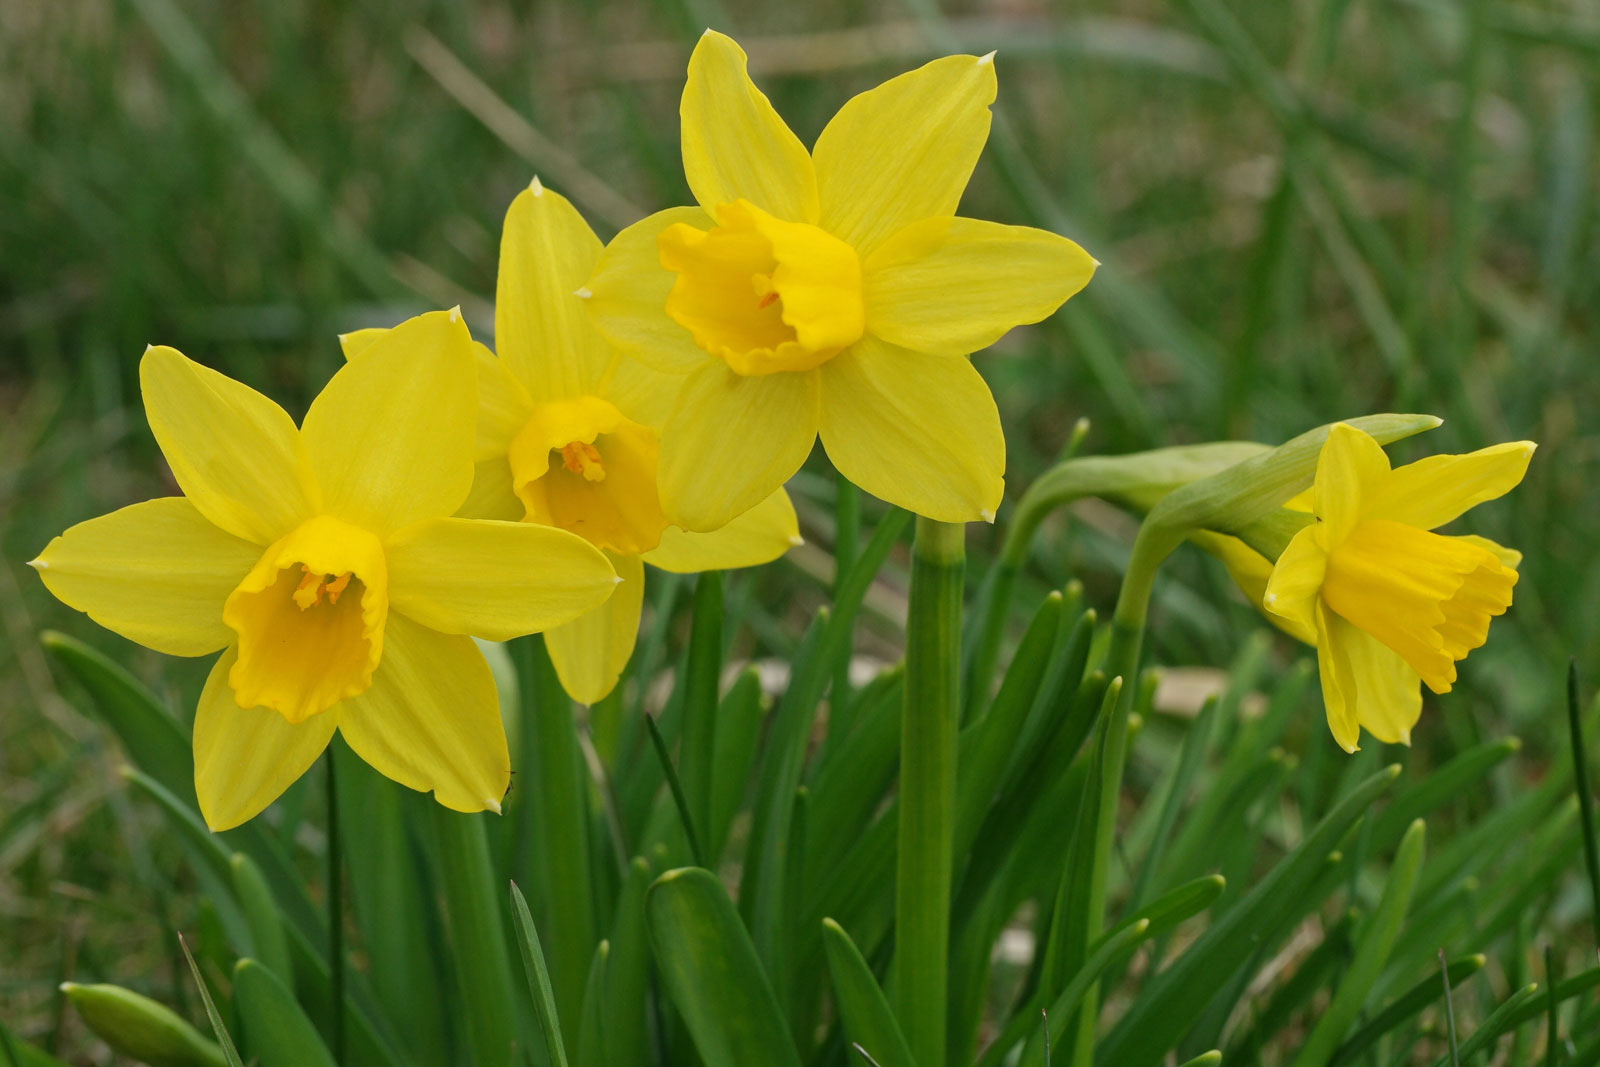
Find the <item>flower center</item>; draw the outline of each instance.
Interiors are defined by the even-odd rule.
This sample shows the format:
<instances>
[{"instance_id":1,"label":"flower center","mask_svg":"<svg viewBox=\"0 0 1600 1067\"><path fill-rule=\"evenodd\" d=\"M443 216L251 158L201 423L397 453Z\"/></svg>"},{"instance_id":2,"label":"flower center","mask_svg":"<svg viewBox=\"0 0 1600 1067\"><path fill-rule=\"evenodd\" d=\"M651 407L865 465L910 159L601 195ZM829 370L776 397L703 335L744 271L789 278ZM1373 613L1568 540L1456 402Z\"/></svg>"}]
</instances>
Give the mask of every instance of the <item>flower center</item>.
<instances>
[{"instance_id":1,"label":"flower center","mask_svg":"<svg viewBox=\"0 0 1600 1067\"><path fill-rule=\"evenodd\" d=\"M656 484L658 445L656 432L625 417L615 406L596 397L582 397L538 405L508 450L513 489L525 507L525 520L558 527L580 535L597 547L626 555L639 555L656 547L667 522L660 509Z\"/></svg>"},{"instance_id":2,"label":"flower center","mask_svg":"<svg viewBox=\"0 0 1600 1067\"><path fill-rule=\"evenodd\" d=\"M1456 679L1456 663L1485 642L1491 618L1503 613L1510 605L1517 574L1487 549L1466 540L1440 535L1398 522L1370 519L1359 522L1347 538L1330 552L1321 594L1328 607L1399 654L1435 693L1448 692Z\"/></svg>"},{"instance_id":3,"label":"flower center","mask_svg":"<svg viewBox=\"0 0 1600 1067\"><path fill-rule=\"evenodd\" d=\"M657 238L660 263L678 275L664 307L668 315L691 333L698 346L726 361L735 372L746 375L809 370L823 363L864 335L865 320L860 259L849 245L816 226L779 220L742 199L716 207L716 225L707 232L681 222L665 229Z\"/></svg>"},{"instance_id":4,"label":"flower center","mask_svg":"<svg viewBox=\"0 0 1600 1067\"><path fill-rule=\"evenodd\" d=\"M238 634L238 658L228 677L239 707L269 707L298 723L368 689L381 656L384 624L387 612L387 569L381 544L372 533L329 516L312 518L270 547L228 598L223 609L223 621Z\"/></svg>"},{"instance_id":5,"label":"flower center","mask_svg":"<svg viewBox=\"0 0 1600 1067\"><path fill-rule=\"evenodd\" d=\"M601 482L605 480L606 474L600 452L593 444L580 441L567 442L561 449L564 470L581 475L587 482Z\"/></svg>"}]
</instances>

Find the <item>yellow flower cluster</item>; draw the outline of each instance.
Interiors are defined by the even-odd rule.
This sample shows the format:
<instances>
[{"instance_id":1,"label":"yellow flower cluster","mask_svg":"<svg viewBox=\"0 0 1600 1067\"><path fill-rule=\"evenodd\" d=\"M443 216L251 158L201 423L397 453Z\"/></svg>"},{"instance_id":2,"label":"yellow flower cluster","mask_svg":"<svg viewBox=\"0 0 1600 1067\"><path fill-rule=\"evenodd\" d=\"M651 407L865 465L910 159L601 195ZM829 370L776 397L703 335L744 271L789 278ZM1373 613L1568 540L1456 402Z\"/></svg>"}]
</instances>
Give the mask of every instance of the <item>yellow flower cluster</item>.
<instances>
[{"instance_id":1,"label":"yellow flower cluster","mask_svg":"<svg viewBox=\"0 0 1600 1067\"><path fill-rule=\"evenodd\" d=\"M496 641L542 630L561 682L577 701L595 702L616 686L639 631L645 563L679 573L763 564L801 541L784 485L819 437L839 471L887 501L945 521L992 520L1003 490L1004 440L992 395L966 358L1017 325L1042 319L1088 282L1096 263L1075 244L1051 233L960 218L954 212L987 135L996 86L992 57L956 56L936 61L849 101L808 153L748 78L744 54L730 38L708 31L694 52L682 103L684 169L699 206L653 214L604 247L568 201L536 181L511 204L503 231L492 354L452 310L341 337L346 359L298 425L269 399L164 347L147 350L140 369L148 422L184 496L143 502L67 529L33 563L53 594L119 634L171 655L198 656L220 652L195 712L196 791L207 823L220 830L251 819L308 769L337 731L375 769L460 811L498 810L511 770L492 677L473 637Z\"/></svg>"},{"instance_id":2,"label":"yellow flower cluster","mask_svg":"<svg viewBox=\"0 0 1600 1067\"><path fill-rule=\"evenodd\" d=\"M683 168L697 204L651 214L603 245L568 201L535 181L511 203L503 226L494 327L497 354L472 339L456 311L342 336L345 360L298 425L269 399L164 347L147 350L139 371L149 424L184 496L143 502L67 529L33 563L54 595L117 633L171 655L221 654L195 711L196 790L207 823L220 830L254 817L307 769L338 731L373 767L459 811L497 810L511 771L493 680L473 637L494 641L542 631L559 678L574 699L591 704L615 688L639 631L646 563L678 573L764 564L801 542L785 485L820 440L837 470L883 500L945 523L992 519L1002 497L1006 447L994 398L967 358L1018 325L1042 320L1087 284L1098 264L1072 241L1044 231L962 218L954 213L988 135L997 85L992 56L949 56L893 79L845 103L808 152L748 77L744 54L730 38L708 31L693 52L681 104ZM1315 516L1274 563L1228 537L1196 531L1285 629L1317 647L1329 720L1337 742L1352 751L1363 727L1384 741L1406 741L1419 713L1421 683L1440 693L1512 598L1518 555L1484 540L1429 532L1520 481L1534 446L1525 442L1391 468L1374 439L1343 424L1329 434L1311 492L1290 505Z\"/></svg>"}]
</instances>

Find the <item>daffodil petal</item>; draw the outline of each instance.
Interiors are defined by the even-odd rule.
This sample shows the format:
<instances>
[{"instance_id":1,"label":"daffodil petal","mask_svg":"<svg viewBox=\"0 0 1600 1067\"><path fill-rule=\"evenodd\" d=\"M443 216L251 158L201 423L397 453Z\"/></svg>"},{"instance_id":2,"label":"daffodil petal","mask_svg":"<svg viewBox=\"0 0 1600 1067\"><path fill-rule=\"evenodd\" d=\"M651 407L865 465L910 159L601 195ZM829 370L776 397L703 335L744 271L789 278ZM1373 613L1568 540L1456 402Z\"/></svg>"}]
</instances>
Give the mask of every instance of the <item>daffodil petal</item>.
<instances>
[{"instance_id":1,"label":"daffodil petal","mask_svg":"<svg viewBox=\"0 0 1600 1067\"><path fill-rule=\"evenodd\" d=\"M490 459L504 459L512 442L531 416L533 405L522 385L508 372L502 360L498 359L481 342L473 341L479 407L475 443L475 459L479 462Z\"/></svg>"},{"instance_id":2,"label":"daffodil petal","mask_svg":"<svg viewBox=\"0 0 1600 1067\"><path fill-rule=\"evenodd\" d=\"M816 372L780 373L757 376L738 375L716 359L687 378L661 435L659 490L663 510L670 522L690 531L716 530L771 495L800 468L812 449L818 430L818 381Z\"/></svg>"},{"instance_id":3,"label":"daffodil petal","mask_svg":"<svg viewBox=\"0 0 1600 1067\"><path fill-rule=\"evenodd\" d=\"M33 563L49 591L65 604L89 615L99 624L138 643L170 655L200 657L226 647L234 634L222 621L222 604L261 555L260 547L217 528L185 497L169 497L138 503L75 525L53 540Z\"/></svg>"},{"instance_id":4,"label":"daffodil petal","mask_svg":"<svg viewBox=\"0 0 1600 1067\"><path fill-rule=\"evenodd\" d=\"M196 793L203 818L213 831L224 831L248 821L272 803L316 761L334 734L341 705L291 725L282 714L267 708L239 708L227 680L238 653L230 647L212 667L198 704L193 731Z\"/></svg>"},{"instance_id":5,"label":"daffodil petal","mask_svg":"<svg viewBox=\"0 0 1600 1067\"><path fill-rule=\"evenodd\" d=\"M382 662L369 690L336 706L339 729L353 750L378 771L397 782L423 792L432 791L440 805L462 812L498 811L510 781L510 760L493 677L483 656L470 637L437 633L399 614L391 612Z\"/></svg>"},{"instance_id":6,"label":"daffodil petal","mask_svg":"<svg viewBox=\"0 0 1600 1067\"><path fill-rule=\"evenodd\" d=\"M1190 534L1190 539L1223 563L1230 576L1249 602L1274 625L1296 639L1308 645L1316 645L1315 628L1265 609L1264 602L1265 593L1274 569L1274 564L1240 539L1211 531L1201 530Z\"/></svg>"},{"instance_id":7,"label":"daffodil petal","mask_svg":"<svg viewBox=\"0 0 1600 1067\"><path fill-rule=\"evenodd\" d=\"M640 558L607 553L621 581L610 599L594 610L545 633L546 646L563 687L575 701L592 705L612 692L635 647L641 617L644 587L644 569Z\"/></svg>"},{"instance_id":8,"label":"daffodil petal","mask_svg":"<svg viewBox=\"0 0 1600 1067\"><path fill-rule=\"evenodd\" d=\"M862 268L868 330L888 342L922 352L959 356L986 348L1015 326L1041 321L1088 283L1098 263L1074 242L1044 230L956 217L933 217L909 224L882 242Z\"/></svg>"},{"instance_id":9,"label":"daffodil petal","mask_svg":"<svg viewBox=\"0 0 1600 1067\"><path fill-rule=\"evenodd\" d=\"M1330 630L1331 613L1319 602L1315 609L1315 613L1319 674L1329 728L1336 742L1349 754L1359 749L1360 721L1356 713L1353 675L1348 669L1347 660L1343 671Z\"/></svg>"},{"instance_id":10,"label":"daffodil petal","mask_svg":"<svg viewBox=\"0 0 1600 1067\"><path fill-rule=\"evenodd\" d=\"M610 360L610 348L594 328L576 291L584 285L602 252L602 244L568 199L536 183L516 196L506 214L501 242L495 311L495 340L500 359L536 404L592 393Z\"/></svg>"},{"instance_id":11,"label":"daffodil petal","mask_svg":"<svg viewBox=\"0 0 1600 1067\"><path fill-rule=\"evenodd\" d=\"M915 220L953 215L987 138L997 86L992 58L958 55L938 59L850 99L824 128L813 150L820 202L820 226L854 246L865 257L879 242Z\"/></svg>"},{"instance_id":12,"label":"daffodil petal","mask_svg":"<svg viewBox=\"0 0 1600 1067\"><path fill-rule=\"evenodd\" d=\"M1396 653L1376 639L1329 610L1326 620L1342 691L1353 692L1353 710L1361 726L1383 743L1410 744L1410 732L1420 717L1422 700L1420 675Z\"/></svg>"},{"instance_id":13,"label":"daffodil petal","mask_svg":"<svg viewBox=\"0 0 1600 1067\"><path fill-rule=\"evenodd\" d=\"M1315 613L1320 603L1320 595L1327 568L1327 555L1318 536L1317 526L1313 525L1302 529L1292 538L1273 567L1262 596L1262 608L1270 616L1283 620L1284 629L1308 643L1315 643L1316 624Z\"/></svg>"},{"instance_id":14,"label":"daffodil petal","mask_svg":"<svg viewBox=\"0 0 1600 1067\"><path fill-rule=\"evenodd\" d=\"M760 565L778 558L791 548L803 543L793 505L786 491L780 489L718 530L702 533L690 533L671 525L664 530L658 547L644 555L644 561L657 568L678 573L695 573Z\"/></svg>"},{"instance_id":15,"label":"daffodil petal","mask_svg":"<svg viewBox=\"0 0 1600 1067\"><path fill-rule=\"evenodd\" d=\"M341 352L347 362L366 350L389 331L388 327L376 327L374 328L364 328L339 335Z\"/></svg>"},{"instance_id":16,"label":"daffodil petal","mask_svg":"<svg viewBox=\"0 0 1600 1067\"><path fill-rule=\"evenodd\" d=\"M680 108L682 153L686 179L697 200L707 210L743 198L781 219L798 222L815 222L818 210L817 180L809 153L748 76L746 54L730 37L709 29L700 38L691 57Z\"/></svg>"},{"instance_id":17,"label":"daffodil petal","mask_svg":"<svg viewBox=\"0 0 1600 1067\"><path fill-rule=\"evenodd\" d=\"M203 516L227 532L261 545L273 542L317 509L316 491L309 478L306 454L292 419L281 407L253 389L192 361L170 347L152 347L140 362L141 387L149 424L179 486Z\"/></svg>"},{"instance_id":18,"label":"daffodil petal","mask_svg":"<svg viewBox=\"0 0 1600 1067\"><path fill-rule=\"evenodd\" d=\"M479 461L475 466L473 483L468 496L456 513L458 517L472 519L491 519L515 522L521 520L525 513L525 506L515 493L511 468L507 457L503 454L497 458Z\"/></svg>"},{"instance_id":19,"label":"daffodil petal","mask_svg":"<svg viewBox=\"0 0 1600 1067\"><path fill-rule=\"evenodd\" d=\"M1430 530L1448 523L1476 505L1502 496L1521 483L1536 447L1533 441L1503 443L1462 455L1435 455L1394 469L1367 502L1366 517L1392 520Z\"/></svg>"},{"instance_id":20,"label":"daffodil petal","mask_svg":"<svg viewBox=\"0 0 1600 1067\"><path fill-rule=\"evenodd\" d=\"M615 589L615 575L605 556L581 538L562 530L528 523L452 518L423 520L396 533L386 546L391 607L432 629L449 634L469 634L493 641L502 641L562 624L600 605Z\"/></svg>"},{"instance_id":21,"label":"daffodil petal","mask_svg":"<svg viewBox=\"0 0 1600 1067\"><path fill-rule=\"evenodd\" d=\"M394 328L337 371L311 405L301 433L329 513L383 535L419 519L452 514L468 495L472 481L477 401L472 342L458 312L436 312L415 317Z\"/></svg>"},{"instance_id":22,"label":"daffodil petal","mask_svg":"<svg viewBox=\"0 0 1600 1067\"><path fill-rule=\"evenodd\" d=\"M598 396L614 405L627 419L645 426L658 428L664 424L671 411L674 400L685 379L685 374L661 371L634 358L618 353L601 385Z\"/></svg>"},{"instance_id":23,"label":"daffodil petal","mask_svg":"<svg viewBox=\"0 0 1600 1067\"><path fill-rule=\"evenodd\" d=\"M1369 500L1392 476L1386 454L1371 436L1344 423L1333 425L1321 450L1313 487L1313 509L1324 528L1323 543L1331 550L1343 541L1366 512Z\"/></svg>"},{"instance_id":24,"label":"daffodil petal","mask_svg":"<svg viewBox=\"0 0 1600 1067\"><path fill-rule=\"evenodd\" d=\"M661 265L658 238L661 232L679 223L709 231L715 224L709 215L698 207L680 207L658 212L622 230L606 246L583 290L588 295L584 303L596 327L616 348L646 364L666 372L684 374L715 358L697 345L689 332L665 314L665 304L678 276Z\"/></svg>"},{"instance_id":25,"label":"daffodil petal","mask_svg":"<svg viewBox=\"0 0 1600 1067\"><path fill-rule=\"evenodd\" d=\"M869 493L920 515L946 522L991 521L1004 493L1005 443L995 402L986 383L967 359L936 357L906 350L869 337L822 366L821 439L830 459L843 475Z\"/></svg>"},{"instance_id":26,"label":"daffodil petal","mask_svg":"<svg viewBox=\"0 0 1600 1067\"><path fill-rule=\"evenodd\" d=\"M1513 571L1517 571L1520 567L1523 557L1520 551L1503 546L1488 538L1477 535L1455 535L1452 539L1466 542L1485 549L1499 559L1502 565Z\"/></svg>"}]
</instances>

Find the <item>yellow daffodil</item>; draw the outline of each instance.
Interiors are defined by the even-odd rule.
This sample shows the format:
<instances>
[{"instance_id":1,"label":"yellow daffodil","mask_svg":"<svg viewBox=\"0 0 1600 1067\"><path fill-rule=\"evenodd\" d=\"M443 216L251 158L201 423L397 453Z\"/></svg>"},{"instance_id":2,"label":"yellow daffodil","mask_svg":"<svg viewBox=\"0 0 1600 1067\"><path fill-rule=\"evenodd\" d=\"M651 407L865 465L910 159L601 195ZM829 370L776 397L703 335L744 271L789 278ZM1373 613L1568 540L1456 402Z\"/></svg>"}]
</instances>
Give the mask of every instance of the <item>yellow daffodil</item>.
<instances>
[{"instance_id":1,"label":"yellow daffodil","mask_svg":"<svg viewBox=\"0 0 1600 1067\"><path fill-rule=\"evenodd\" d=\"M780 487L716 532L690 534L668 523L657 494L658 429L676 384L674 378L621 355L594 329L574 291L588 276L601 252L601 243L567 199L535 182L510 205L504 225L496 301L496 357L478 345L477 376L480 403L474 488L461 513L556 526L575 533L605 552L622 581L615 595L598 608L545 634L547 648L564 687L575 700L590 704L612 691L633 650L640 622L644 588L644 563L679 573L750 566L773 560L801 541L792 502ZM361 331L342 339L350 357L383 331Z\"/></svg>"},{"instance_id":2,"label":"yellow daffodil","mask_svg":"<svg viewBox=\"0 0 1600 1067\"><path fill-rule=\"evenodd\" d=\"M145 501L73 527L52 541L34 564L55 596L120 634L164 653L196 657L222 650L200 697L194 727L195 783L202 814L214 830L236 826L261 811L310 766L338 730L359 755L384 774L459 811L496 810L509 782L509 756L490 670L469 634L499 641L566 622L603 602L617 581L603 554L567 532L525 524L452 518L472 485L476 399L470 338L456 311L417 317L388 332L363 360L343 367L314 401L299 429L281 407L253 390L164 347L147 350L139 371L148 421L184 496Z\"/></svg>"},{"instance_id":3,"label":"yellow daffodil","mask_svg":"<svg viewBox=\"0 0 1600 1067\"><path fill-rule=\"evenodd\" d=\"M1439 455L1394 469L1374 438L1343 423L1334 426L1321 452L1309 505L1315 520L1295 535L1273 567L1261 603L1292 632L1316 645L1326 712L1336 742L1354 752L1362 728L1387 743L1406 743L1420 714L1422 683L1436 693L1448 692L1457 678L1456 663L1485 642L1491 619L1509 608L1521 555L1478 536L1445 536L1432 531L1477 505L1505 494L1522 480L1535 447L1532 442L1512 442L1464 455Z\"/></svg>"},{"instance_id":4,"label":"yellow daffodil","mask_svg":"<svg viewBox=\"0 0 1600 1067\"><path fill-rule=\"evenodd\" d=\"M681 104L683 167L698 205L655 213L616 236L582 290L599 329L621 349L664 370L687 375L661 431L660 498L668 517L688 530L712 530L762 501L802 465L818 436L838 471L878 497L932 518L953 522L992 518L1002 496L1005 447L995 402L967 357L1018 325L1042 320L1087 283L1097 263L1075 244L1049 232L958 217L955 210L988 135L997 85L992 56L947 56L847 101L808 152L746 75L746 54L728 37L708 30L693 52Z\"/></svg>"}]
</instances>

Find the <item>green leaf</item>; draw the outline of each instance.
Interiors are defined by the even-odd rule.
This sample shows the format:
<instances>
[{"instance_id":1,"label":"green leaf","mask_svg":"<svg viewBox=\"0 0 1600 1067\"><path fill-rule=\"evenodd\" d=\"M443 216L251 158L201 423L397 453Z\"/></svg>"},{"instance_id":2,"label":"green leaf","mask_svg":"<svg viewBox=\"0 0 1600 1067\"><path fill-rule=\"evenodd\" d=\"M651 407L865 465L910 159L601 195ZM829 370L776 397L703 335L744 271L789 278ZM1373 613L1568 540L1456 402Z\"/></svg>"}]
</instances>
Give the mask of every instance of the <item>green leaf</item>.
<instances>
[{"instance_id":1,"label":"green leaf","mask_svg":"<svg viewBox=\"0 0 1600 1067\"><path fill-rule=\"evenodd\" d=\"M300 1007L293 995L273 973L253 959L245 958L238 961L234 970L234 998L241 1019L244 1039L255 1061L262 1067L338 1067L313 1024Z\"/></svg>"},{"instance_id":2,"label":"green leaf","mask_svg":"<svg viewBox=\"0 0 1600 1067\"><path fill-rule=\"evenodd\" d=\"M651 880L651 869L643 858L636 857L629 865L623 883L609 937L610 951L606 969L605 1002L608 1008L605 1042L609 1064L618 1065L650 1063L648 1024L649 1012L649 949L645 918L645 895Z\"/></svg>"},{"instance_id":3,"label":"green leaf","mask_svg":"<svg viewBox=\"0 0 1600 1067\"><path fill-rule=\"evenodd\" d=\"M121 987L107 984L87 985L65 982L59 987L87 1025L116 1052L153 1067L224 1067L228 1062L218 1044L206 1038L187 1022L160 1003Z\"/></svg>"},{"instance_id":4,"label":"green leaf","mask_svg":"<svg viewBox=\"0 0 1600 1067\"><path fill-rule=\"evenodd\" d=\"M609 942L602 939L596 946L587 977L579 1027L577 1061L578 1067L605 1067L608 1062L604 1037L608 1019L611 1014L606 1000Z\"/></svg>"},{"instance_id":5,"label":"green leaf","mask_svg":"<svg viewBox=\"0 0 1600 1067\"><path fill-rule=\"evenodd\" d=\"M1140 919L1099 939L1089 953L1082 967L1068 978L1048 1009L1046 1026L1027 1046L1019 1063L1023 1067L1043 1067L1045 1034L1052 1045L1059 1045L1076 1018L1082 1001L1103 972L1116 960L1129 952L1149 935L1150 922Z\"/></svg>"},{"instance_id":6,"label":"green leaf","mask_svg":"<svg viewBox=\"0 0 1600 1067\"><path fill-rule=\"evenodd\" d=\"M1346 971L1330 1004L1321 1014L1311 1034L1294 1062L1296 1067L1325 1067L1360 1012L1374 983L1388 960L1401 924L1408 910L1424 853L1425 825L1419 818L1411 824L1400 844L1381 898L1358 943L1354 960Z\"/></svg>"},{"instance_id":7,"label":"green leaf","mask_svg":"<svg viewBox=\"0 0 1600 1067\"><path fill-rule=\"evenodd\" d=\"M1445 988L1438 975L1431 972L1409 990L1401 995L1341 1044L1329 1061L1330 1067L1352 1062L1384 1036L1417 1015L1440 998ZM1454 987L1482 969L1486 961L1485 955L1476 954L1449 962L1447 969L1449 985Z\"/></svg>"},{"instance_id":8,"label":"green leaf","mask_svg":"<svg viewBox=\"0 0 1600 1067\"><path fill-rule=\"evenodd\" d=\"M235 853L231 858L234 891L250 931L253 955L282 980L292 993L293 989L292 963L282 922L271 892L257 866L244 853Z\"/></svg>"},{"instance_id":9,"label":"green leaf","mask_svg":"<svg viewBox=\"0 0 1600 1067\"><path fill-rule=\"evenodd\" d=\"M708 854L720 862L733 820L744 800L755 759L766 709L759 674L754 667L746 667L739 675L719 706L715 738L709 828L707 834Z\"/></svg>"},{"instance_id":10,"label":"green leaf","mask_svg":"<svg viewBox=\"0 0 1600 1067\"><path fill-rule=\"evenodd\" d=\"M208 1018L219 1046L222 1050L227 1067L242 1067L239 1054L218 1012L205 981L185 939L180 933L178 937L180 946L189 966L202 1000Z\"/></svg>"},{"instance_id":11,"label":"green leaf","mask_svg":"<svg viewBox=\"0 0 1600 1067\"><path fill-rule=\"evenodd\" d=\"M1154 1067L1202 1012L1219 986L1252 956L1258 944L1275 938L1316 903L1307 892L1327 869L1328 858L1345 834L1399 774L1399 766L1391 766L1365 780L1333 808L1303 842L1273 868L1254 888L1214 923L1180 957L1152 979L1096 1050L1098 1058L1121 1067Z\"/></svg>"},{"instance_id":12,"label":"green leaf","mask_svg":"<svg viewBox=\"0 0 1600 1067\"><path fill-rule=\"evenodd\" d=\"M723 580L720 572L707 572L697 576L693 600L692 619L683 695L683 720L679 752L679 775L686 804L685 824L702 844L708 843L707 832L711 818L711 800L723 642ZM696 863L711 863L708 853Z\"/></svg>"},{"instance_id":13,"label":"green leaf","mask_svg":"<svg viewBox=\"0 0 1600 1067\"><path fill-rule=\"evenodd\" d=\"M568 1062L562 1038L558 1014L542 949L533 920L521 891L513 881L510 886L512 913L537 1028L543 1041L548 1067L567 1067Z\"/></svg>"},{"instance_id":14,"label":"green leaf","mask_svg":"<svg viewBox=\"0 0 1600 1067\"><path fill-rule=\"evenodd\" d=\"M1531 1018L1538 1017L1544 1009L1544 1000L1538 997L1540 987L1536 982L1521 988L1498 1006L1475 1032L1459 1045L1459 1049L1436 1060L1432 1067L1446 1067L1455 1056L1462 1065L1468 1063L1474 1055L1489 1048L1500 1038Z\"/></svg>"},{"instance_id":15,"label":"green leaf","mask_svg":"<svg viewBox=\"0 0 1600 1067\"><path fill-rule=\"evenodd\" d=\"M646 915L660 979L683 1019L706 1067L800 1067L801 1061L771 985L760 964L752 942L721 883L710 872L697 868L681 868L661 875L646 894Z\"/></svg>"},{"instance_id":16,"label":"green leaf","mask_svg":"<svg viewBox=\"0 0 1600 1067\"><path fill-rule=\"evenodd\" d=\"M866 962L845 930L830 918L823 921L823 938L836 1003L846 1038L867 1052L880 1067L917 1067L889 1004Z\"/></svg>"}]
</instances>

